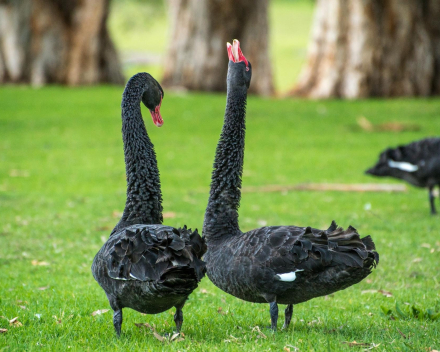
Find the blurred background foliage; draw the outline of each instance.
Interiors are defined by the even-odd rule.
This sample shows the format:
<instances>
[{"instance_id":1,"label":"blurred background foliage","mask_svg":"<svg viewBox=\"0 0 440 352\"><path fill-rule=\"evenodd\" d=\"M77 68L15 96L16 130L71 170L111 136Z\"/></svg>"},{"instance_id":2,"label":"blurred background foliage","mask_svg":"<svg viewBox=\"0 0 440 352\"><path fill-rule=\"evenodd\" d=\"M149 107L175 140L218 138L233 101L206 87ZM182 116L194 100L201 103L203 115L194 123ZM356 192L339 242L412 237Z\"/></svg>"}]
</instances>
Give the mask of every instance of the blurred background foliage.
<instances>
[{"instance_id":1,"label":"blurred background foliage","mask_svg":"<svg viewBox=\"0 0 440 352\"><path fill-rule=\"evenodd\" d=\"M166 52L169 36L169 21L165 2L160 0L149 1L135 0L117 0L112 2L109 20L109 30L122 59L124 73L127 78L140 71L146 71L161 79L163 67L163 58ZM307 48L315 3L311 0L272 0L269 4L269 31L270 37L269 46L276 91L283 93L289 90L297 79L307 55Z\"/></svg>"}]
</instances>

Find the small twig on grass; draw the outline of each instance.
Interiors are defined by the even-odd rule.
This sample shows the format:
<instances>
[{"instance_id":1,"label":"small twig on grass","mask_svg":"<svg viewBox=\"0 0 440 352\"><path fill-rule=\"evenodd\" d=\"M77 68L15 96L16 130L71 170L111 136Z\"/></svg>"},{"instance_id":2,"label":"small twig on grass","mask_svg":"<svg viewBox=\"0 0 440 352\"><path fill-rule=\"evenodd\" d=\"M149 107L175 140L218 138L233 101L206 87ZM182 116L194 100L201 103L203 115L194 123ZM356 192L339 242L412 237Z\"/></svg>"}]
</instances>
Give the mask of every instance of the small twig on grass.
<instances>
[{"instance_id":1,"label":"small twig on grass","mask_svg":"<svg viewBox=\"0 0 440 352\"><path fill-rule=\"evenodd\" d=\"M408 339L408 337L397 328L397 330L401 336L405 339Z\"/></svg>"},{"instance_id":2,"label":"small twig on grass","mask_svg":"<svg viewBox=\"0 0 440 352\"><path fill-rule=\"evenodd\" d=\"M243 187L242 193L259 193L297 191L328 191L351 192L407 192L407 186L399 184L355 184L321 183L303 183L305 184L289 185L277 185L253 186Z\"/></svg>"}]
</instances>

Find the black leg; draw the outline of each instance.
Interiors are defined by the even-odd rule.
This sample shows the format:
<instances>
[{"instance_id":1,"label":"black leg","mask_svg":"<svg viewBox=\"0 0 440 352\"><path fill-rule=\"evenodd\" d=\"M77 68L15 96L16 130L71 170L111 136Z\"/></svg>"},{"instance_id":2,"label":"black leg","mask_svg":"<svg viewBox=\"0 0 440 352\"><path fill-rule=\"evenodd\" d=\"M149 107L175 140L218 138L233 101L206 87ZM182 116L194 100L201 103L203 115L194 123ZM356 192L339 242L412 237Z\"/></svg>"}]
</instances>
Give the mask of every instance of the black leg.
<instances>
[{"instance_id":1,"label":"black leg","mask_svg":"<svg viewBox=\"0 0 440 352\"><path fill-rule=\"evenodd\" d=\"M285 312L285 321L283 327L283 329L287 329L288 328L291 321L293 310L293 306L294 305L290 304L286 307Z\"/></svg>"},{"instance_id":2,"label":"black leg","mask_svg":"<svg viewBox=\"0 0 440 352\"><path fill-rule=\"evenodd\" d=\"M176 312L174 316L174 320L176 325L177 332L180 332L182 326L183 320L183 310L182 312L183 305L179 306L176 306Z\"/></svg>"},{"instance_id":3,"label":"black leg","mask_svg":"<svg viewBox=\"0 0 440 352\"><path fill-rule=\"evenodd\" d=\"M436 210L434 200L435 202L433 191L434 187L432 186L430 186L429 189L429 198L431 210L431 214L433 215L437 213Z\"/></svg>"},{"instance_id":4,"label":"black leg","mask_svg":"<svg viewBox=\"0 0 440 352\"><path fill-rule=\"evenodd\" d=\"M113 322L116 333L118 337L120 337L121 331L121 327L123 319L122 310L122 309L118 310L115 310L114 313L113 318Z\"/></svg>"},{"instance_id":5,"label":"black leg","mask_svg":"<svg viewBox=\"0 0 440 352\"><path fill-rule=\"evenodd\" d=\"M271 326L271 328L275 333L277 329L278 311L278 306L276 302L271 302L270 305Z\"/></svg>"}]
</instances>

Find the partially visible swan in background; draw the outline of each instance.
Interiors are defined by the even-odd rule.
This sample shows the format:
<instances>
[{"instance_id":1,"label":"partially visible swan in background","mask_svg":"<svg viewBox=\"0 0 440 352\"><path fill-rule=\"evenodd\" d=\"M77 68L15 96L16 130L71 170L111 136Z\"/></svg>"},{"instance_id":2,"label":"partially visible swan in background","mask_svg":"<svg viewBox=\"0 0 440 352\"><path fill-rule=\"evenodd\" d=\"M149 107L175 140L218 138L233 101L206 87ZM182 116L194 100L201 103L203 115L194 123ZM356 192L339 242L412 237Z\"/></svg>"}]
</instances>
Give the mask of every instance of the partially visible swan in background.
<instances>
[{"instance_id":1,"label":"partially visible swan in background","mask_svg":"<svg viewBox=\"0 0 440 352\"><path fill-rule=\"evenodd\" d=\"M385 177L392 177L404 180L417 187L428 188L431 214L437 214L435 204L433 191L435 186L440 185L440 138L426 138L406 145L402 145L395 148L388 148L380 154L378 162L371 168L365 172L374 176Z\"/></svg>"}]
</instances>

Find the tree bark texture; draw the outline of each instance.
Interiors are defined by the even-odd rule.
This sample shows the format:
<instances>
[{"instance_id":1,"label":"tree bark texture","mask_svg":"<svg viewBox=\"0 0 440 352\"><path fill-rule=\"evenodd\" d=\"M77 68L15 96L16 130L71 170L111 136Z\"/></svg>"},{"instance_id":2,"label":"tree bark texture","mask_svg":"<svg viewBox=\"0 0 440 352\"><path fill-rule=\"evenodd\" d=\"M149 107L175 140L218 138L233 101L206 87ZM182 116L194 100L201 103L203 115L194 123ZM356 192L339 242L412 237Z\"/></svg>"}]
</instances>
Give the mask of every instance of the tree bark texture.
<instances>
[{"instance_id":1,"label":"tree bark texture","mask_svg":"<svg viewBox=\"0 0 440 352\"><path fill-rule=\"evenodd\" d=\"M268 0L169 0L168 4L171 23L171 36L165 62L163 82L164 86L177 86L192 90L209 91L226 91L226 76L228 61L226 42L236 39L240 40L242 51L252 65L252 79L250 91L262 95L271 95L273 91L272 73L268 50Z\"/></svg>"},{"instance_id":2,"label":"tree bark texture","mask_svg":"<svg viewBox=\"0 0 440 352\"><path fill-rule=\"evenodd\" d=\"M109 0L0 0L0 83L30 83L34 85L42 85L50 83L55 83L71 85L86 85L100 83L110 83L123 84L124 80L119 60L106 26L106 22L109 10Z\"/></svg>"},{"instance_id":3,"label":"tree bark texture","mask_svg":"<svg viewBox=\"0 0 440 352\"><path fill-rule=\"evenodd\" d=\"M299 82L291 93L314 98L359 98L370 97L427 96L440 94L440 1L436 0L317 0L315 15L307 62L300 76Z\"/></svg>"}]
</instances>

